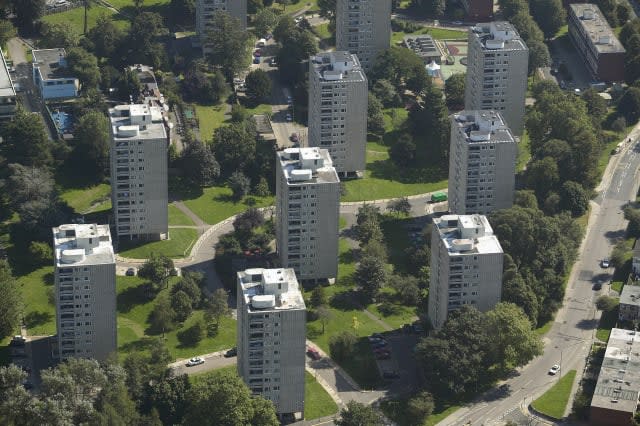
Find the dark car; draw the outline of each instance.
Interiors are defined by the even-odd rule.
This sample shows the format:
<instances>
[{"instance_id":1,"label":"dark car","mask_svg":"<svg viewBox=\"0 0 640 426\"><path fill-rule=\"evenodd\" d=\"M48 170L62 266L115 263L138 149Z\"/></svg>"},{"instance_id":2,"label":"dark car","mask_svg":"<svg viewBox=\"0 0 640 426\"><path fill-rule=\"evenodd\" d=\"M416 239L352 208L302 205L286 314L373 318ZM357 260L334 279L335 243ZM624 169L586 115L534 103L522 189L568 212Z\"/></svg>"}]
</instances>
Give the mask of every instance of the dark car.
<instances>
[{"instance_id":1,"label":"dark car","mask_svg":"<svg viewBox=\"0 0 640 426\"><path fill-rule=\"evenodd\" d=\"M391 357L391 353L388 351L383 351L375 353L375 358L379 360L385 360L390 358Z\"/></svg>"},{"instance_id":2,"label":"dark car","mask_svg":"<svg viewBox=\"0 0 640 426\"><path fill-rule=\"evenodd\" d=\"M237 356L237 348L234 347L225 352L224 357L228 358Z\"/></svg>"},{"instance_id":3,"label":"dark car","mask_svg":"<svg viewBox=\"0 0 640 426\"><path fill-rule=\"evenodd\" d=\"M307 350L307 354L310 358L314 360L318 360L322 358L320 354L316 349L312 348L309 347Z\"/></svg>"},{"instance_id":4,"label":"dark car","mask_svg":"<svg viewBox=\"0 0 640 426\"><path fill-rule=\"evenodd\" d=\"M128 276L135 276L136 274L136 272L134 268L128 268L126 271L125 275Z\"/></svg>"},{"instance_id":5,"label":"dark car","mask_svg":"<svg viewBox=\"0 0 640 426\"><path fill-rule=\"evenodd\" d=\"M384 379L395 379L399 378L400 374L396 371L392 371L386 370L388 371L384 371L382 375Z\"/></svg>"},{"instance_id":6,"label":"dark car","mask_svg":"<svg viewBox=\"0 0 640 426\"><path fill-rule=\"evenodd\" d=\"M377 349L382 348L386 348L389 346L388 342L384 341L380 341L376 342L372 342L371 344L372 348Z\"/></svg>"},{"instance_id":7,"label":"dark car","mask_svg":"<svg viewBox=\"0 0 640 426\"><path fill-rule=\"evenodd\" d=\"M593 290L597 290L595 291L601 290L603 285L602 281L597 281L593 286Z\"/></svg>"}]
</instances>

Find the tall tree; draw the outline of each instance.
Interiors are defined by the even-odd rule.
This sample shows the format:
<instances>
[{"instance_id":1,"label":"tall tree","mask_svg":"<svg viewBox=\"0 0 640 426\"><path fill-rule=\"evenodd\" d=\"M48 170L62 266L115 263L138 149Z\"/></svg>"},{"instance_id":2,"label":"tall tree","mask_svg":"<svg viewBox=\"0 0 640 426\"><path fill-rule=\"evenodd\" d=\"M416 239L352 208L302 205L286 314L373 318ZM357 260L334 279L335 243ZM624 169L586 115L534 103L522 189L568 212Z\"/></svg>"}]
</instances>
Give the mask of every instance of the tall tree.
<instances>
[{"instance_id":1,"label":"tall tree","mask_svg":"<svg viewBox=\"0 0 640 426\"><path fill-rule=\"evenodd\" d=\"M375 298L380 290L385 286L387 278L387 274L383 260L373 257L365 257L361 259L356 271L355 278L355 283L361 290L367 300L371 300Z\"/></svg>"},{"instance_id":2,"label":"tall tree","mask_svg":"<svg viewBox=\"0 0 640 426\"><path fill-rule=\"evenodd\" d=\"M340 413L340 419L336 421L336 425L341 426L383 426L385 423L381 415L372 407L353 401L347 403L346 408L342 409Z\"/></svg>"},{"instance_id":3,"label":"tall tree","mask_svg":"<svg viewBox=\"0 0 640 426\"><path fill-rule=\"evenodd\" d=\"M59 48L61 47L67 49L78 46L80 35L71 24L67 22L53 23L45 23L42 24L40 31L42 38L39 44L39 48Z\"/></svg>"},{"instance_id":4,"label":"tall tree","mask_svg":"<svg viewBox=\"0 0 640 426\"><path fill-rule=\"evenodd\" d=\"M214 137L213 150L215 157L220 164L221 170L221 175L226 178L230 177L236 171L244 172L255 159L256 147L256 142L255 133L250 132L245 123L233 123L229 125L220 127L215 130Z\"/></svg>"},{"instance_id":5,"label":"tall tree","mask_svg":"<svg viewBox=\"0 0 640 426\"><path fill-rule=\"evenodd\" d=\"M465 81L466 77L466 73L456 73L449 77L445 82L445 87L444 91L445 93L447 106L451 109L459 108L464 106Z\"/></svg>"},{"instance_id":6,"label":"tall tree","mask_svg":"<svg viewBox=\"0 0 640 426\"><path fill-rule=\"evenodd\" d=\"M106 58L110 58L120 46L121 43L125 35L120 28L116 26L111 18L107 15L102 15L98 16L96 23L86 35L89 40L93 43L94 49L96 56Z\"/></svg>"},{"instance_id":7,"label":"tall tree","mask_svg":"<svg viewBox=\"0 0 640 426\"><path fill-rule=\"evenodd\" d=\"M246 90L246 94L250 102L254 105L266 102L271 95L272 87L271 79L263 69L257 69L248 73L245 79Z\"/></svg>"},{"instance_id":8,"label":"tall tree","mask_svg":"<svg viewBox=\"0 0 640 426\"><path fill-rule=\"evenodd\" d=\"M29 31L33 29L34 22L38 20L43 16L45 8L45 0L12 0L12 8L16 16L16 23L18 27Z\"/></svg>"},{"instance_id":9,"label":"tall tree","mask_svg":"<svg viewBox=\"0 0 640 426\"><path fill-rule=\"evenodd\" d=\"M103 113L96 111L91 111L80 117L74 131L75 142L76 144L75 149L78 156L79 163L84 169L93 170L99 180L106 176L109 165L109 148L110 140L108 132L108 122Z\"/></svg>"},{"instance_id":10,"label":"tall tree","mask_svg":"<svg viewBox=\"0 0 640 426\"><path fill-rule=\"evenodd\" d=\"M165 332L171 331L175 326L176 314L169 299L166 295L161 295L156 300L149 316L150 323L157 332L161 332L164 338Z\"/></svg>"},{"instance_id":11,"label":"tall tree","mask_svg":"<svg viewBox=\"0 0 640 426\"><path fill-rule=\"evenodd\" d=\"M208 331L213 331L217 332L221 318L230 314L230 309L228 305L228 295L224 289L218 289L210 295L205 304L205 309L204 318L207 323L207 327Z\"/></svg>"},{"instance_id":12,"label":"tall tree","mask_svg":"<svg viewBox=\"0 0 640 426\"><path fill-rule=\"evenodd\" d=\"M552 38L566 22L566 13L561 0L534 0L530 2L531 15L535 20L547 39Z\"/></svg>"},{"instance_id":13,"label":"tall tree","mask_svg":"<svg viewBox=\"0 0 640 426\"><path fill-rule=\"evenodd\" d=\"M372 92L369 92L368 98L367 121L367 129L370 134L381 138L384 133L384 121L383 106L381 102L376 97Z\"/></svg>"},{"instance_id":14,"label":"tall tree","mask_svg":"<svg viewBox=\"0 0 640 426\"><path fill-rule=\"evenodd\" d=\"M0 159L4 158L5 164L12 163L19 163L26 166L47 167L52 165L53 159L51 151L51 147L44 124L40 115L31 113L18 106L13 120L7 121L0 129L0 134L3 138L3 142L0 146Z\"/></svg>"},{"instance_id":15,"label":"tall tree","mask_svg":"<svg viewBox=\"0 0 640 426\"><path fill-rule=\"evenodd\" d=\"M215 181L220 175L220 166L210 148L199 141L191 141L183 151L179 164L181 169L186 177L194 184L200 187L205 187L213 185Z\"/></svg>"},{"instance_id":16,"label":"tall tree","mask_svg":"<svg viewBox=\"0 0 640 426\"><path fill-rule=\"evenodd\" d=\"M212 64L220 67L226 77L229 81L241 70L245 68L249 65L251 47L248 33L243 30L238 20L223 11L215 11L211 23L211 29L207 36L206 43L208 47L207 60Z\"/></svg>"},{"instance_id":17,"label":"tall tree","mask_svg":"<svg viewBox=\"0 0 640 426\"><path fill-rule=\"evenodd\" d=\"M94 55L79 47L78 47L67 50L67 60L69 69L80 81L84 90L91 88L96 88L100 80L100 74L97 63L97 59Z\"/></svg>"},{"instance_id":18,"label":"tall tree","mask_svg":"<svg viewBox=\"0 0 640 426\"><path fill-rule=\"evenodd\" d=\"M165 284L174 268L174 264L172 260L165 256L157 256L153 254L142 266L138 272L138 276L144 279L148 279L153 284L158 287Z\"/></svg>"},{"instance_id":19,"label":"tall tree","mask_svg":"<svg viewBox=\"0 0 640 426\"><path fill-rule=\"evenodd\" d=\"M20 289L18 283L12 275L10 266L6 260L0 259L0 339L14 334L18 328L22 312L22 299Z\"/></svg>"}]
</instances>

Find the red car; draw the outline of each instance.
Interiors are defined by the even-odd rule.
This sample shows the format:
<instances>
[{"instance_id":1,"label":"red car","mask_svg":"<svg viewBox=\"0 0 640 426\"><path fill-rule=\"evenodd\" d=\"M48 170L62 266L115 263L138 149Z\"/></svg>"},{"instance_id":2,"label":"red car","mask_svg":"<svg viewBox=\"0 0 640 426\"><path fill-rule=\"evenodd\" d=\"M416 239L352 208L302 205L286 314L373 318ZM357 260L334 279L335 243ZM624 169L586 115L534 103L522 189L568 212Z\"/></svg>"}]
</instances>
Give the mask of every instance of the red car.
<instances>
[{"instance_id":1,"label":"red car","mask_svg":"<svg viewBox=\"0 0 640 426\"><path fill-rule=\"evenodd\" d=\"M320 354L316 349L312 348L308 347L310 348L307 348L307 354L310 358L314 360L318 360L322 358Z\"/></svg>"}]
</instances>

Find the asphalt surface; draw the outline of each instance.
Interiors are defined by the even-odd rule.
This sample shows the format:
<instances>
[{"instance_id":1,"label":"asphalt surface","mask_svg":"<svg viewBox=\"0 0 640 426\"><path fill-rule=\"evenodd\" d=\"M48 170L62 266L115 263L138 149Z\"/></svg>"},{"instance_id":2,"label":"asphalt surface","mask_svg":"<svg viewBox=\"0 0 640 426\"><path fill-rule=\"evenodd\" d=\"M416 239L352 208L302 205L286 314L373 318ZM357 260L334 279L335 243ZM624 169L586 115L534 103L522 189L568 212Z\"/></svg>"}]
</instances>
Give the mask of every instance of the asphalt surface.
<instances>
[{"instance_id":1,"label":"asphalt surface","mask_svg":"<svg viewBox=\"0 0 640 426\"><path fill-rule=\"evenodd\" d=\"M487 425L502 424L514 410L527 406L556 382L565 373L574 369L581 375L590 346L594 339L600 313L595 310L594 301L599 295L608 292L608 285L598 292L592 289L594 283L602 279L608 283L614 270L600 268L599 261L609 256L615 243L624 236L626 225L623 215L623 209L630 200L634 200L638 189L637 171L640 164L640 147L637 142L640 132L637 126L631 134L632 143L628 143L621 153L613 157L597 190L599 194L593 202L589 222L580 255L572 270L568 283L563 307L557 314L551 330L544 338L545 346L543 355L536 358L507 381L509 392L489 402L486 394L474 402L460 409L438 425ZM549 368L555 364L561 364L561 373L555 376L547 375Z\"/></svg>"}]
</instances>

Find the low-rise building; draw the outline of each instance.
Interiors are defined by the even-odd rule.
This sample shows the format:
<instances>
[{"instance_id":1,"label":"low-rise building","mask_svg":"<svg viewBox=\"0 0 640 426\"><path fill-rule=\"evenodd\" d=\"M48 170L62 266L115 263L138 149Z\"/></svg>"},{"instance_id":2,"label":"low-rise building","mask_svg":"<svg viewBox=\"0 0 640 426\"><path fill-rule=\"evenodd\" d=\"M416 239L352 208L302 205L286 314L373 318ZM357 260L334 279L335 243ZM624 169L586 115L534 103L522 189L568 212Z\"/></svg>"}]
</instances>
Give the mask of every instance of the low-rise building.
<instances>
[{"instance_id":1,"label":"low-rise building","mask_svg":"<svg viewBox=\"0 0 640 426\"><path fill-rule=\"evenodd\" d=\"M636 241L633 248L632 257L632 272L635 276L639 276L640 274L640 244L637 239Z\"/></svg>"},{"instance_id":2,"label":"low-rise building","mask_svg":"<svg viewBox=\"0 0 640 426\"><path fill-rule=\"evenodd\" d=\"M0 66L0 120L4 120L12 118L15 114L16 106L16 90L10 75L8 66L7 65L4 54L0 48L0 56L2 60L2 64Z\"/></svg>"},{"instance_id":3,"label":"low-rise building","mask_svg":"<svg viewBox=\"0 0 640 426\"><path fill-rule=\"evenodd\" d=\"M640 285L625 284L620 295L619 304L619 314L618 316L620 321L624 321L635 322L640 320Z\"/></svg>"},{"instance_id":4,"label":"low-rise building","mask_svg":"<svg viewBox=\"0 0 640 426\"><path fill-rule=\"evenodd\" d=\"M53 229L55 305L59 357L64 360L71 357L90 358L104 361L117 350L116 295L116 274L115 257L108 225L84 224L65 224Z\"/></svg>"},{"instance_id":5,"label":"low-rise building","mask_svg":"<svg viewBox=\"0 0 640 426\"><path fill-rule=\"evenodd\" d=\"M583 60L593 79L606 82L624 80L625 56L625 50L613 31L597 5L588 3L573 3L569 5L568 18L568 30L570 38Z\"/></svg>"},{"instance_id":6,"label":"low-rise building","mask_svg":"<svg viewBox=\"0 0 640 426\"><path fill-rule=\"evenodd\" d=\"M590 426L634 426L633 417L636 413L640 392L640 332L622 329L612 328L591 403L590 414Z\"/></svg>"},{"instance_id":7,"label":"low-rise building","mask_svg":"<svg viewBox=\"0 0 640 426\"><path fill-rule=\"evenodd\" d=\"M306 307L293 269L267 269L255 268L237 273L237 306L238 320L237 324L238 372L254 394L260 395L273 402L278 414L293 414L300 418L304 410L306 323Z\"/></svg>"},{"instance_id":8,"label":"low-rise building","mask_svg":"<svg viewBox=\"0 0 640 426\"><path fill-rule=\"evenodd\" d=\"M79 79L71 73L67 66L66 55L65 49L61 48L53 49L32 50L33 63L32 68L34 85L40 90L40 94L43 100L72 98L78 96L80 85Z\"/></svg>"},{"instance_id":9,"label":"low-rise building","mask_svg":"<svg viewBox=\"0 0 640 426\"><path fill-rule=\"evenodd\" d=\"M408 35L403 38L403 45L407 48L411 50L427 64L433 62L441 64L445 54L441 46L435 41L431 35L424 34L422 35Z\"/></svg>"}]
</instances>

